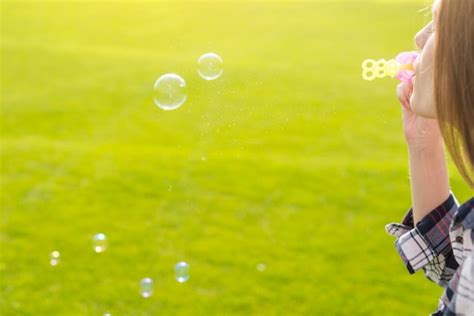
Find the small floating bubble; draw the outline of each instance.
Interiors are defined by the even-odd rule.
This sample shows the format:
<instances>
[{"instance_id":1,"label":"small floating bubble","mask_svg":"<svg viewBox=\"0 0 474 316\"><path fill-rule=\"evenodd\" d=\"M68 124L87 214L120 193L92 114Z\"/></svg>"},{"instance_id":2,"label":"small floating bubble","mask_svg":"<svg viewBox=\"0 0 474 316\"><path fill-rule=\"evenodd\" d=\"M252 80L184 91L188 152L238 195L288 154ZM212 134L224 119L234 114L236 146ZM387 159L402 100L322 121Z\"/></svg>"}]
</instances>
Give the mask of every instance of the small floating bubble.
<instances>
[{"instance_id":1,"label":"small floating bubble","mask_svg":"<svg viewBox=\"0 0 474 316\"><path fill-rule=\"evenodd\" d=\"M185 262L178 262L175 266L175 277L176 279L179 283L183 283L189 280L189 264Z\"/></svg>"},{"instance_id":2,"label":"small floating bubble","mask_svg":"<svg viewBox=\"0 0 474 316\"><path fill-rule=\"evenodd\" d=\"M100 253L104 252L107 248L107 238L105 234L101 233L98 233L94 235L92 239L93 249L96 253Z\"/></svg>"},{"instance_id":3,"label":"small floating bubble","mask_svg":"<svg viewBox=\"0 0 474 316\"><path fill-rule=\"evenodd\" d=\"M151 297L153 292L153 281L152 279L147 277L147 278L142 279L140 282L140 293L142 297L147 298Z\"/></svg>"},{"instance_id":4,"label":"small floating bubble","mask_svg":"<svg viewBox=\"0 0 474 316\"><path fill-rule=\"evenodd\" d=\"M223 71L223 61L220 56L214 53L206 53L201 56L198 60L198 73L203 79L210 80L214 80L218 78L222 75Z\"/></svg>"},{"instance_id":5,"label":"small floating bubble","mask_svg":"<svg viewBox=\"0 0 474 316\"><path fill-rule=\"evenodd\" d=\"M267 269L267 265L264 263L260 263L256 265L256 269L260 272L262 272L266 270Z\"/></svg>"},{"instance_id":6,"label":"small floating bubble","mask_svg":"<svg viewBox=\"0 0 474 316\"><path fill-rule=\"evenodd\" d=\"M59 264L60 260L60 253L57 251L53 251L50 255L50 264L51 266L55 266Z\"/></svg>"},{"instance_id":7,"label":"small floating bubble","mask_svg":"<svg viewBox=\"0 0 474 316\"><path fill-rule=\"evenodd\" d=\"M157 106L164 110L173 110L178 108L183 105L187 98L186 89L186 84L183 78L176 74L170 74L163 75L157 79L154 85L154 101Z\"/></svg>"}]
</instances>

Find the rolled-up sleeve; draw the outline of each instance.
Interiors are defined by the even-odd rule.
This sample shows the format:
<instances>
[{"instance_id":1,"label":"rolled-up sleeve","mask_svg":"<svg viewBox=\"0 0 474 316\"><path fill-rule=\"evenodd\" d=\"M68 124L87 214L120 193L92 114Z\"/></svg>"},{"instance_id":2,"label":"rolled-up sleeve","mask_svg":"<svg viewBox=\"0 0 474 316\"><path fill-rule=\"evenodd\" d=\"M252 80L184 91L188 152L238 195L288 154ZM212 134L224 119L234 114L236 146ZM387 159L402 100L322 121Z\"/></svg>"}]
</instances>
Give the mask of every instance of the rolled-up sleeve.
<instances>
[{"instance_id":1,"label":"rolled-up sleeve","mask_svg":"<svg viewBox=\"0 0 474 316\"><path fill-rule=\"evenodd\" d=\"M458 204L452 194L447 200L428 214L416 224L416 227L413 226L413 220L412 211L410 210L403 220L401 224L393 223L386 225L386 231L391 235L397 237L395 244L398 251L408 271L412 274L421 269L423 269L427 278L441 286L445 287L459 266L454 257L450 241L450 227L453 217L457 210Z\"/></svg>"}]
</instances>

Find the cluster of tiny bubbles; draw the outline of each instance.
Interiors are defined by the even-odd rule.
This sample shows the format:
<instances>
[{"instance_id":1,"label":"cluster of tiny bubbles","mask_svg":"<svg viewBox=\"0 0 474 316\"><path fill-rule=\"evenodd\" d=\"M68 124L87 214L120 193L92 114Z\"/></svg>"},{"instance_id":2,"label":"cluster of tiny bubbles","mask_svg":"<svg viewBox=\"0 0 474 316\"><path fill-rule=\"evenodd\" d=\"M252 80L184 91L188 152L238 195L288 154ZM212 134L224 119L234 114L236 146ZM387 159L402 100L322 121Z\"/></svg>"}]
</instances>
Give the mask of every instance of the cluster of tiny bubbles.
<instances>
[{"instance_id":1,"label":"cluster of tiny bubbles","mask_svg":"<svg viewBox=\"0 0 474 316\"><path fill-rule=\"evenodd\" d=\"M178 262L175 266L175 275L176 281L180 282L178 283L183 283L189 280L189 264L185 262Z\"/></svg>"},{"instance_id":2,"label":"cluster of tiny bubbles","mask_svg":"<svg viewBox=\"0 0 474 316\"><path fill-rule=\"evenodd\" d=\"M154 85L154 101L157 106L164 110L173 110L178 108L183 105L187 98L186 89L186 84L183 78L176 74L171 73L169 74L165 74L159 77L156 81Z\"/></svg>"},{"instance_id":3,"label":"cluster of tiny bubbles","mask_svg":"<svg viewBox=\"0 0 474 316\"><path fill-rule=\"evenodd\" d=\"M105 234L102 233L98 233L93 236L92 241L93 250L97 253L101 253L105 251L107 248L107 238Z\"/></svg>"},{"instance_id":4,"label":"cluster of tiny bubbles","mask_svg":"<svg viewBox=\"0 0 474 316\"><path fill-rule=\"evenodd\" d=\"M267 265L264 263L259 263L256 265L256 269L260 272L262 272L266 270L267 269Z\"/></svg>"},{"instance_id":5,"label":"cluster of tiny bubbles","mask_svg":"<svg viewBox=\"0 0 474 316\"><path fill-rule=\"evenodd\" d=\"M223 61L221 57L215 53L206 53L199 57L198 62L198 73L203 79L208 80L214 80L218 78L222 75L223 71Z\"/></svg>"},{"instance_id":6,"label":"cluster of tiny bubbles","mask_svg":"<svg viewBox=\"0 0 474 316\"><path fill-rule=\"evenodd\" d=\"M153 280L150 278L149 277L142 279L140 282L140 293L142 297L147 298L151 297L151 296L153 292Z\"/></svg>"},{"instance_id":7,"label":"cluster of tiny bubbles","mask_svg":"<svg viewBox=\"0 0 474 316\"><path fill-rule=\"evenodd\" d=\"M59 252L55 250L56 251L51 252L50 257L50 264L51 266L55 266L59 264L60 260L60 254Z\"/></svg>"}]
</instances>

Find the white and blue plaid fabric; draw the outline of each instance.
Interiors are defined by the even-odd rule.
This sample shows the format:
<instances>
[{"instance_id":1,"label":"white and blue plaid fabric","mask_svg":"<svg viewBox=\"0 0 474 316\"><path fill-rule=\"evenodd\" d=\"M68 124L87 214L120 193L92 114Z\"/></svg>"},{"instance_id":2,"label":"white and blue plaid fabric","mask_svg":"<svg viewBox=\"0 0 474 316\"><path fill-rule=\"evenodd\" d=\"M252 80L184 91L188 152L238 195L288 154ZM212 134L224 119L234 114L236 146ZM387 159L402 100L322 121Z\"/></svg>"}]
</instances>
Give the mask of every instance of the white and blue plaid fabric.
<instances>
[{"instance_id":1,"label":"white and blue plaid fabric","mask_svg":"<svg viewBox=\"0 0 474 316\"><path fill-rule=\"evenodd\" d=\"M474 253L473 249L474 239L474 197L460 207L452 194L445 202L427 215L415 226L413 222L412 210L410 210L401 223L391 223L386 226L387 233L397 238L395 244L398 251L409 272L414 273L422 268L428 279L443 287L445 291L439 301L438 310L430 315L435 316L450 316L455 315L474 316Z\"/></svg>"}]
</instances>

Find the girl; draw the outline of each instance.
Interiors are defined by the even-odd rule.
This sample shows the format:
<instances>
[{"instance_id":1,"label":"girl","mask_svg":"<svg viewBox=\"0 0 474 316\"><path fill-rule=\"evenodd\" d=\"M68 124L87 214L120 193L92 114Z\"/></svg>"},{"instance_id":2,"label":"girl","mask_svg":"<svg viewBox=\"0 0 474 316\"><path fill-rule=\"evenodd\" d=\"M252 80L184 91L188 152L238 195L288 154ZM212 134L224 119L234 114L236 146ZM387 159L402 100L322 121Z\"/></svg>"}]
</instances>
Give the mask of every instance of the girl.
<instances>
[{"instance_id":1,"label":"girl","mask_svg":"<svg viewBox=\"0 0 474 316\"><path fill-rule=\"evenodd\" d=\"M470 186L474 188L474 7L474 0L436 0L433 6L433 20L416 35L415 41L421 52L415 66L415 76L412 82L402 83L397 89L397 95L402 105L404 134L408 146L411 181L412 207L401 224L394 223L387 225L386 229L389 234L397 237L396 247L410 274L423 269L427 278L445 288L436 312L431 315L474 315L474 251L472 250L474 241L474 197L460 206L450 191L443 142L446 146L461 174Z\"/></svg>"}]
</instances>

